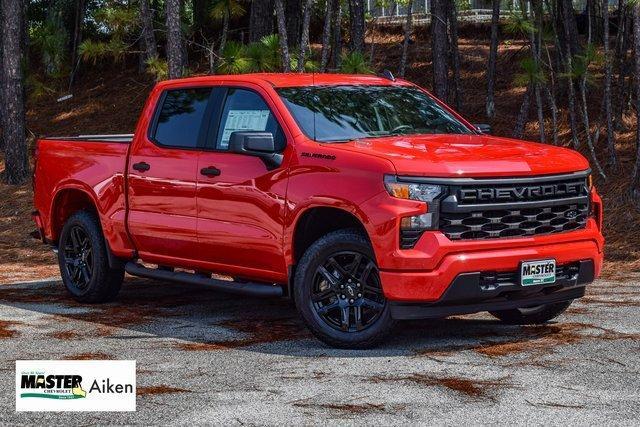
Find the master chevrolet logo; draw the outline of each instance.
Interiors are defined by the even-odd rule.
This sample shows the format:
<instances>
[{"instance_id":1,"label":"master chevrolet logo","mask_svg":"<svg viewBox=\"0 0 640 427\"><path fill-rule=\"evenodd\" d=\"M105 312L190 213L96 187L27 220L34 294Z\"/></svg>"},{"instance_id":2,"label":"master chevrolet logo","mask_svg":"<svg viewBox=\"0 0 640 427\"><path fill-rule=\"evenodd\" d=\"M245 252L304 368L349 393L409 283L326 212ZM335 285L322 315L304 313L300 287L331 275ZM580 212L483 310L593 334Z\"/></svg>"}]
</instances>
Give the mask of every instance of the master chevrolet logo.
<instances>
[{"instance_id":1,"label":"master chevrolet logo","mask_svg":"<svg viewBox=\"0 0 640 427\"><path fill-rule=\"evenodd\" d=\"M493 202L528 200L571 197L589 194L586 184L581 182L575 182L573 183L567 183L536 185L532 185L492 188L463 188L458 191L459 202Z\"/></svg>"}]
</instances>

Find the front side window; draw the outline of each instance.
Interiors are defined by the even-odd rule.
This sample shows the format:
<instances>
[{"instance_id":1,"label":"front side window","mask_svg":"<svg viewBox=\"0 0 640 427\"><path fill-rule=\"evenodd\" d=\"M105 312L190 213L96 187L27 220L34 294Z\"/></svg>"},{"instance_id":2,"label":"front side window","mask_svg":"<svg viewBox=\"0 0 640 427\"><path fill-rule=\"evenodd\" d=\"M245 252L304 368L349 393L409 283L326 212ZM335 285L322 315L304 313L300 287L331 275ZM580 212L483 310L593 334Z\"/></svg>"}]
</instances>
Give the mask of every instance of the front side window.
<instances>
[{"instance_id":1,"label":"front side window","mask_svg":"<svg viewBox=\"0 0 640 427\"><path fill-rule=\"evenodd\" d=\"M198 140L203 120L208 103L211 89L207 88L195 88L193 89L173 90L169 91L165 94L163 103L158 115L154 138L157 143L164 146L183 148L196 148L198 145Z\"/></svg>"},{"instance_id":2,"label":"front side window","mask_svg":"<svg viewBox=\"0 0 640 427\"><path fill-rule=\"evenodd\" d=\"M321 142L343 141L364 138L417 134L469 134L473 132L426 93L414 87L364 86L322 86L320 87L295 87L278 89L278 92L299 125L308 137Z\"/></svg>"},{"instance_id":3,"label":"front side window","mask_svg":"<svg viewBox=\"0 0 640 427\"><path fill-rule=\"evenodd\" d=\"M236 131L261 131L273 133L276 149L279 151L283 149L285 144L284 134L275 117L266 103L259 94L249 90L234 88L229 88L222 112L216 144L216 148L220 150L227 150L229 146L229 140L232 133Z\"/></svg>"}]
</instances>

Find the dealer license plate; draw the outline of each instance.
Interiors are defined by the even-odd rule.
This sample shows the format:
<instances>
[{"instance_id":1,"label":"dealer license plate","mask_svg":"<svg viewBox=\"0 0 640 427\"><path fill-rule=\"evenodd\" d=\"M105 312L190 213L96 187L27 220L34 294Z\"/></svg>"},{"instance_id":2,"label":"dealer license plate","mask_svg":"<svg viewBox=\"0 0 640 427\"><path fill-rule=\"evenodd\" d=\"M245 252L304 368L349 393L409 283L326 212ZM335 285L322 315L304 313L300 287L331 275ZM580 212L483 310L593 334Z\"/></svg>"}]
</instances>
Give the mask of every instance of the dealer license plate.
<instances>
[{"instance_id":1,"label":"dealer license plate","mask_svg":"<svg viewBox=\"0 0 640 427\"><path fill-rule=\"evenodd\" d=\"M528 261L521 263L521 286L529 286L555 283L556 279L556 261L552 259L550 260Z\"/></svg>"}]
</instances>

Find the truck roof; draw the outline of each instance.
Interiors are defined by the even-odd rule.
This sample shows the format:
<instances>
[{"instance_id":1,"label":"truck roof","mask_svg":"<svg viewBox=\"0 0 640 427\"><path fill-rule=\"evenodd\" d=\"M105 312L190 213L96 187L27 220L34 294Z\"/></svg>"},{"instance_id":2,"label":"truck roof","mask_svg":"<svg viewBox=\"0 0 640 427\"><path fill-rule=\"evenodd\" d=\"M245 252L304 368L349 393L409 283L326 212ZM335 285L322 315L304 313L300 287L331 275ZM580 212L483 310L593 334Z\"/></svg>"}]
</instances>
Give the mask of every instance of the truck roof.
<instances>
[{"instance_id":1,"label":"truck roof","mask_svg":"<svg viewBox=\"0 0 640 427\"><path fill-rule=\"evenodd\" d=\"M358 85L389 86L398 85L402 86L411 85L410 83L400 79L393 81L384 77L372 75L365 75L325 73L253 73L251 74L225 75L219 75L201 76L164 81L158 84L159 87L170 86L177 83L185 83L190 82L202 84L209 82L225 81L226 82L241 82L266 83L276 88L319 85L323 86L332 85Z\"/></svg>"}]
</instances>

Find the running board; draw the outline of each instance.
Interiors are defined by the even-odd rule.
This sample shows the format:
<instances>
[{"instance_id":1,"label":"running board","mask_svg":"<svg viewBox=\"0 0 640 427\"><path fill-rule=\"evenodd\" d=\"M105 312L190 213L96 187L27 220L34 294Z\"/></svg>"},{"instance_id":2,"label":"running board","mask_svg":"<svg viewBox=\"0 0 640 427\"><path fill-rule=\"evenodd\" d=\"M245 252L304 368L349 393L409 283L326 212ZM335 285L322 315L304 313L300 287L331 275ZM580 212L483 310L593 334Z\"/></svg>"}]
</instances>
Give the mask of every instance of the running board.
<instances>
[{"instance_id":1,"label":"running board","mask_svg":"<svg viewBox=\"0 0 640 427\"><path fill-rule=\"evenodd\" d=\"M125 266L125 271L131 275L142 277L175 282L201 285L206 286L219 291L241 295L246 295L260 297L279 297L283 296L283 290L281 286L256 283L240 283L214 279L191 273L164 270L147 268L138 263L132 262L127 262Z\"/></svg>"}]
</instances>

